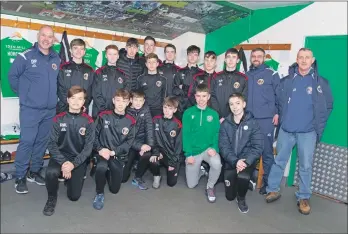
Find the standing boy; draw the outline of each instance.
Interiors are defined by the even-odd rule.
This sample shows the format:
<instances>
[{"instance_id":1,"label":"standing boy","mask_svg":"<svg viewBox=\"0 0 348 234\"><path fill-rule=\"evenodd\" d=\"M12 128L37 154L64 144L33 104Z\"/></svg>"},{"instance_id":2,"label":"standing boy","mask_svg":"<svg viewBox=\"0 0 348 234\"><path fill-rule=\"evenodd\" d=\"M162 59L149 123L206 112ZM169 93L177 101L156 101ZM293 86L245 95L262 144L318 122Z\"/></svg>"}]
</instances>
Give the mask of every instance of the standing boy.
<instances>
[{"instance_id":1,"label":"standing boy","mask_svg":"<svg viewBox=\"0 0 348 234\"><path fill-rule=\"evenodd\" d=\"M163 166L167 169L167 182L168 186L172 187L176 185L179 171L180 167L180 157L182 153L182 138L181 131L182 125L180 121L173 116L177 109L178 105L178 101L176 97L168 97L164 99L163 108L163 115L153 117L153 121L155 132L155 144L152 151L152 155L150 160L152 171L154 176L153 187L156 189L160 187L161 176L160 175L160 167Z\"/></svg>"},{"instance_id":2,"label":"standing boy","mask_svg":"<svg viewBox=\"0 0 348 234\"><path fill-rule=\"evenodd\" d=\"M255 165L263 150L263 136L257 122L253 117L252 113L244 110L246 105L245 98L242 94L234 93L229 97L229 106L232 113L224 119L221 125L219 139L219 146L221 155L224 159L225 163L224 167L225 193L227 200L232 201L237 197L237 202L240 212L247 213L249 209L245 198L248 190L250 178L255 169Z\"/></svg>"},{"instance_id":3,"label":"standing boy","mask_svg":"<svg viewBox=\"0 0 348 234\"><path fill-rule=\"evenodd\" d=\"M232 48L225 51L225 59L226 67L224 71L218 73L216 77L211 84L211 100L212 108L216 110L219 114L220 122L222 122L226 116L230 114L230 111L228 101L230 96L234 93L241 93L246 99L248 90L247 78L244 74L237 71L236 68L239 61L239 54L238 49Z\"/></svg>"},{"instance_id":4,"label":"standing boy","mask_svg":"<svg viewBox=\"0 0 348 234\"><path fill-rule=\"evenodd\" d=\"M95 130L93 120L90 116L80 110L86 101L86 91L82 88L78 86L72 86L68 92L67 102L69 106L69 111L58 114L54 119L53 129L52 129L48 146L51 157L46 172L45 181L48 194L48 199L43 211L44 215L50 216L54 213L57 200L58 185L59 183L58 179L61 173L67 182L67 196L72 201L76 201L80 198L87 166L85 162L92 152L95 135Z\"/></svg>"},{"instance_id":5,"label":"standing boy","mask_svg":"<svg viewBox=\"0 0 348 234\"><path fill-rule=\"evenodd\" d=\"M129 103L130 93L124 89L118 89L115 94L113 100L115 108L113 111L104 111L100 113L97 120L96 133L96 137L94 147L95 154L94 157L96 166L95 171L96 195L93 203L93 207L98 210L102 209L104 205L104 188L107 180L108 182L110 192L114 194L118 193L125 174L129 173L126 168L130 169L133 162L130 161L128 157L129 150L133 144L135 128L135 119L124 112Z\"/></svg>"},{"instance_id":6,"label":"standing boy","mask_svg":"<svg viewBox=\"0 0 348 234\"><path fill-rule=\"evenodd\" d=\"M108 45L105 49L107 63L96 71L93 87L93 118L97 118L98 114L102 111L107 110L114 110L112 99L114 94L117 89L124 88L130 91L130 84L129 80L125 75L123 71L116 67L116 63L119 57L118 51L118 47L115 45Z\"/></svg>"},{"instance_id":7,"label":"standing boy","mask_svg":"<svg viewBox=\"0 0 348 234\"><path fill-rule=\"evenodd\" d=\"M67 95L68 91L72 86L77 85L83 88L87 91L87 98L84 105L84 108L87 114L88 112L88 108L92 100L92 85L94 81L94 70L88 65L83 61L83 57L86 51L86 46L85 42L81 39L77 38L72 40L70 44L71 51L72 57L72 61L61 65L61 66L58 78L58 94L59 100L57 106L57 114L68 110Z\"/></svg>"},{"instance_id":8,"label":"standing boy","mask_svg":"<svg viewBox=\"0 0 348 234\"><path fill-rule=\"evenodd\" d=\"M145 73L139 76L137 80L137 87L145 93L146 104L149 106L152 116L158 115L162 113L162 104L164 99L167 95L167 78L162 75L158 73L157 68L159 64L158 61L158 56L152 53L146 56L146 65L148 70L146 74Z\"/></svg>"},{"instance_id":9,"label":"standing boy","mask_svg":"<svg viewBox=\"0 0 348 234\"><path fill-rule=\"evenodd\" d=\"M206 188L206 194L209 202L215 202L216 198L214 188L215 184L220 176L221 168L221 163L218 144L219 132L220 125L218 113L209 107L207 105L210 98L209 90L207 85L201 84L197 86L195 97L198 105L191 107L184 112L183 121L183 147L186 158L186 177L188 188L194 188L198 183L200 178L203 174L201 167L202 160L208 163L210 167L208 182Z\"/></svg>"}]
</instances>

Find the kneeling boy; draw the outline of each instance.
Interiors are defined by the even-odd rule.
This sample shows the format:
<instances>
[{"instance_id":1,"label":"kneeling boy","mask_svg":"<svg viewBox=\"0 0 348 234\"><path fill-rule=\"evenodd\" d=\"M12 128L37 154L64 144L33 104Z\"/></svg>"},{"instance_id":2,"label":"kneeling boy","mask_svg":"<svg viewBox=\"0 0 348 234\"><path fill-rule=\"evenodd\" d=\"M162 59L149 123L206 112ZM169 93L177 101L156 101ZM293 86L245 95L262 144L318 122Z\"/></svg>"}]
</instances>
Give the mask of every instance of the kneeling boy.
<instances>
[{"instance_id":1,"label":"kneeling boy","mask_svg":"<svg viewBox=\"0 0 348 234\"><path fill-rule=\"evenodd\" d=\"M237 197L238 209L243 213L247 213L249 209L246 203L245 198L249 185L249 181L255 168L256 161L259 159L263 151L263 136L257 122L254 118L251 112L244 111L246 104L244 97L238 93L233 93L229 99L229 106L232 114L228 115L221 125L219 139L219 145L221 154L225 161L224 177L225 181L225 193L227 200L232 201Z\"/></svg>"},{"instance_id":2,"label":"kneeling boy","mask_svg":"<svg viewBox=\"0 0 348 234\"><path fill-rule=\"evenodd\" d=\"M90 116L81 111L86 99L86 91L82 88L78 86L72 86L68 92L67 102L69 106L69 111L58 114L54 119L53 127L48 145L48 149L51 156L46 172L45 181L48 194L48 199L43 211L44 215L49 216L54 213L57 200L58 183L59 185L58 177L62 174L66 180L67 188L67 196L72 201L77 201L81 195L85 175L87 168L86 160L91 154L95 137L95 132L93 120Z\"/></svg>"},{"instance_id":3,"label":"kneeling boy","mask_svg":"<svg viewBox=\"0 0 348 234\"><path fill-rule=\"evenodd\" d=\"M98 210L102 209L104 205L104 188L107 180L108 181L109 189L111 193L115 194L119 192L124 175L129 173L128 170L132 167L126 166L133 163L128 160L128 154L134 140L135 122L136 122L134 118L128 115L126 115L125 110L129 103L130 99L130 93L124 89L118 89L115 94L113 100L115 109L112 111L104 111L100 113L97 120L96 133L94 148L95 153L94 157L95 163L95 171L96 195L93 203L93 207Z\"/></svg>"}]
</instances>

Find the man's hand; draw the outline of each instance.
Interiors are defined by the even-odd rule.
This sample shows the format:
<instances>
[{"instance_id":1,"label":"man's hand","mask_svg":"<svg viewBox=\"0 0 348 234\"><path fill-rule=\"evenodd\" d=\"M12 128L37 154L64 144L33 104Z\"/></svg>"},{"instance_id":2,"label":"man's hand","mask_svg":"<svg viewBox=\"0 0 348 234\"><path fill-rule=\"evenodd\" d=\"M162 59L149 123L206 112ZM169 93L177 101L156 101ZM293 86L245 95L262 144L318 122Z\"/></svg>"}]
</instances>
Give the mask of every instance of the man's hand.
<instances>
[{"instance_id":1,"label":"man's hand","mask_svg":"<svg viewBox=\"0 0 348 234\"><path fill-rule=\"evenodd\" d=\"M277 113L276 115L274 115L272 122L276 127L278 124L279 116Z\"/></svg>"},{"instance_id":2,"label":"man's hand","mask_svg":"<svg viewBox=\"0 0 348 234\"><path fill-rule=\"evenodd\" d=\"M239 160L238 161L236 166L237 170L237 174L238 173L244 170L247 166L245 162L244 163L245 159L241 159Z\"/></svg>"},{"instance_id":3,"label":"man's hand","mask_svg":"<svg viewBox=\"0 0 348 234\"><path fill-rule=\"evenodd\" d=\"M141 151L146 152L150 151L151 149L151 147L149 145L145 144L144 143L141 147Z\"/></svg>"},{"instance_id":4,"label":"man's hand","mask_svg":"<svg viewBox=\"0 0 348 234\"><path fill-rule=\"evenodd\" d=\"M224 118L220 118L220 124L226 119Z\"/></svg>"},{"instance_id":5,"label":"man's hand","mask_svg":"<svg viewBox=\"0 0 348 234\"><path fill-rule=\"evenodd\" d=\"M192 156L188 157L186 160L187 164L194 164L195 162L195 158Z\"/></svg>"},{"instance_id":6,"label":"man's hand","mask_svg":"<svg viewBox=\"0 0 348 234\"><path fill-rule=\"evenodd\" d=\"M158 160L164 159L163 158L163 156L160 152L160 157L159 155Z\"/></svg>"},{"instance_id":7,"label":"man's hand","mask_svg":"<svg viewBox=\"0 0 348 234\"><path fill-rule=\"evenodd\" d=\"M168 167L168 171L172 171L176 168L170 166Z\"/></svg>"},{"instance_id":8,"label":"man's hand","mask_svg":"<svg viewBox=\"0 0 348 234\"><path fill-rule=\"evenodd\" d=\"M151 156L149 160L151 163L155 163L158 159L158 156Z\"/></svg>"},{"instance_id":9,"label":"man's hand","mask_svg":"<svg viewBox=\"0 0 348 234\"><path fill-rule=\"evenodd\" d=\"M215 149L209 148L207 151L208 155L211 157L215 156L217 153Z\"/></svg>"},{"instance_id":10,"label":"man's hand","mask_svg":"<svg viewBox=\"0 0 348 234\"><path fill-rule=\"evenodd\" d=\"M68 179L72 178L71 177L71 172L68 172L62 171L63 173L63 178Z\"/></svg>"},{"instance_id":11,"label":"man's hand","mask_svg":"<svg viewBox=\"0 0 348 234\"><path fill-rule=\"evenodd\" d=\"M64 163L63 162L61 169L63 172L69 173L74 169L74 165L69 161L68 161Z\"/></svg>"},{"instance_id":12,"label":"man's hand","mask_svg":"<svg viewBox=\"0 0 348 234\"><path fill-rule=\"evenodd\" d=\"M142 157L145 152L144 151L140 151L139 153L140 157L141 155Z\"/></svg>"},{"instance_id":13,"label":"man's hand","mask_svg":"<svg viewBox=\"0 0 348 234\"><path fill-rule=\"evenodd\" d=\"M107 160L109 160L109 159L111 155L111 151L109 149L105 148L102 149L98 152L100 156L101 156Z\"/></svg>"}]
</instances>

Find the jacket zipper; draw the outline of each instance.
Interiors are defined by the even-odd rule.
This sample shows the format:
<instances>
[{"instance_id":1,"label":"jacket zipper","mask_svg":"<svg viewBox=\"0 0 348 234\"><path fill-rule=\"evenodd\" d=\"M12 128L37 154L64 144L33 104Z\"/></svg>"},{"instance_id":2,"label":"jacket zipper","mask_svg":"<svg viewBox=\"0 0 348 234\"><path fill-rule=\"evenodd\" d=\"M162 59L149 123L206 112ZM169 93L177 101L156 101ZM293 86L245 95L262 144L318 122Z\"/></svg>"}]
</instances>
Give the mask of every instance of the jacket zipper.
<instances>
[{"instance_id":1,"label":"jacket zipper","mask_svg":"<svg viewBox=\"0 0 348 234\"><path fill-rule=\"evenodd\" d=\"M236 137L235 144L235 153L237 156L238 152L238 147L239 139L240 125L239 125L236 132L236 136L234 137Z\"/></svg>"},{"instance_id":2,"label":"jacket zipper","mask_svg":"<svg viewBox=\"0 0 348 234\"><path fill-rule=\"evenodd\" d=\"M202 126L202 116L203 110L201 110L200 122L200 126Z\"/></svg>"}]
</instances>

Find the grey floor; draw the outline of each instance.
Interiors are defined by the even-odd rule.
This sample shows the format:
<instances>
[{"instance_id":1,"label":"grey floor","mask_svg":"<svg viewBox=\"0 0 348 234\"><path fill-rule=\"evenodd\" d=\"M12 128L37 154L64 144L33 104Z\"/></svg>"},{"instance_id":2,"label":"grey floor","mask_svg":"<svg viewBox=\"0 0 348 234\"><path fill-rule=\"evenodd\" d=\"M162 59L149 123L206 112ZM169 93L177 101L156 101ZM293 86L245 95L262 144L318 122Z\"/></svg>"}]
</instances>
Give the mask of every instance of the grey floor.
<instances>
[{"instance_id":1,"label":"grey floor","mask_svg":"<svg viewBox=\"0 0 348 234\"><path fill-rule=\"evenodd\" d=\"M93 210L92 203L94 195L94 183L91 177L86 180L80 200L76 202L69 201L66 196L66 188L61 182L59 196L55 214L50 217L43 216L42 212L47 196L45 188L34 184L28 184L29 193L25 195L17 195L14 191L14 181L9 181L1 184L1 233L98 233L208 233L244 233L248 232L265 233L347 233L347 206L316 196L311 198L312 213L306 217L298 212L294 194L296 188L284 188L281 199L271 204L266 204L262 196L255 191L248 193L247 198L250 210L248 214L242 214L238 211L236 201L228 202L224 196L224 188L222 183L217 185L217 200L215 204L209 204L204 195L204 186L206 179L202 178L198 187L194 189L188 189L185 184L184 175L184 170L181 170L178 184L173 188L167 187L164 180L159 190L150 189L146 191L140 191L131 185L130 181L122 186L121 190L116 196L106 190L105 205L104 209L100 211ZM145 178L151 186L151 178L148 173Z\"/></svg>"}]
</instances>

